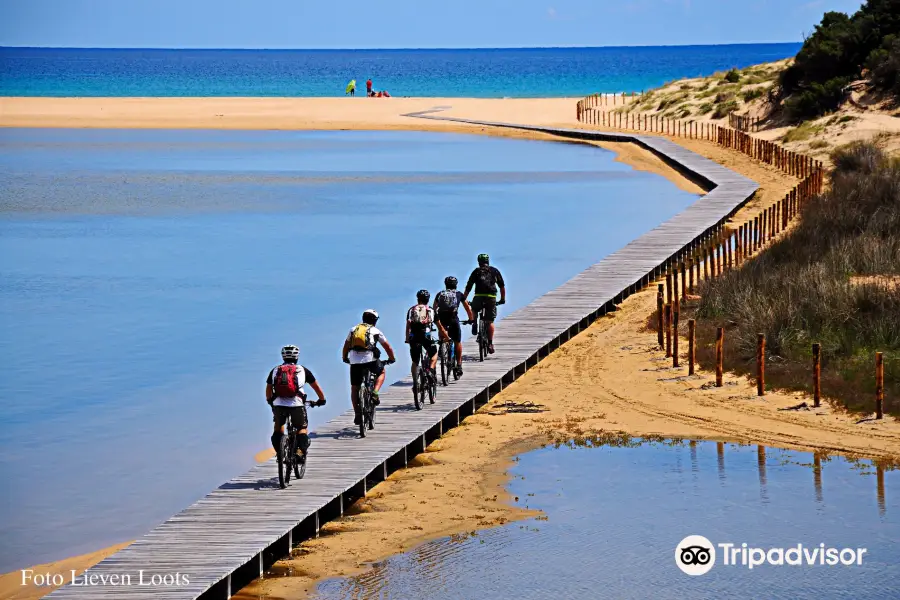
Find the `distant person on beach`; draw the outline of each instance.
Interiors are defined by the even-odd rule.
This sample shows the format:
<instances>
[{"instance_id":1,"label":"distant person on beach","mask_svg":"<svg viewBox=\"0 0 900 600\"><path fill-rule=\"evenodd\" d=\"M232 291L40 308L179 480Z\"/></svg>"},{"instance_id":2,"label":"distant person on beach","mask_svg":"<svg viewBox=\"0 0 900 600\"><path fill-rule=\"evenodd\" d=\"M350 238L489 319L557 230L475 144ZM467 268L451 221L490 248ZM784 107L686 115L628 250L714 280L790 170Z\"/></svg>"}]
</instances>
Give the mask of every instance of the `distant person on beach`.
<instances>
[{"instance_id":1,"label":"distant person on beach","mask_svg":"<svg viewBox=\"0 0 900 600\"><path fill-rule=\"evenodd\" d=\"M371 78L369 78L366 83L367 94L368 98L373 96L373 84Z\"/></svg>"},{"instance_id":2,"label":"distant person on beach","mask_svg":"<svg viewBox=\"0 0 900 600\"><path fill-rule=\"evenodd\" d=\"M433 308L436 314L436 321L441 339L449 339L455 346L457 364L453 367L458 378L463 374L462 361L461 324L459 318L459 309L461 305L465 310L469 321L475 321L471 305L466 301L463 293L458 290L458 279L453 276L449 276L444 279L445 289L437 294L434 301Z\"/></svg>"},{"instance_id":3,"label":"distant person on beach","mask_svg":"<svg viewBox=\"0 0 900 600\"><path fill-rule=\"evenodd\" d=\"M375 327L379 317L378 313L372 309L367 309L362 316L362 322L351 329L344 343L342 351L343 362L350 365L351 400L355 415L354 424L359 425L361 421L361 416L359 402L359 388L366 372L371 372L376 378L373 392L373 401L376 406L380 403L379 392L385 380L384 364L380 359L379 344L388 353L388 362L393 363L395 359L394 351L382 332Z\"/></svg>"},{"instance_id":4,"label":"distant person on beach","mask_svg":"<svg viewBox=\"0 0 900 600\"><path fill-rule=\"evenodd\" d=\"M297 455L304 455L309 446L307 411L305 405L306 395L302 389L308 384L317 394L318 400L314 405L321 406L326 403L325 395L311 371L298 363L299 349L296 345L286 345L281 350L283 363L270 371L266 380L266 399L273 411L274 430L270 440L274 450L278 451L288 415L298 431L297 442Z\"/></svg>"},{"instance_id":5,"label":"distant person on beach","mask_svg":"<svg viewBox=\"0 0 900 600\"><path fill-rule=\"evenodd\" d=\"M476 317L473 321L472 328L473 335L477 333L477 318L481 310L485 310L484 320L487 325L488 341L488 352L494 354L493 342L495 329L494 324L497 314L497 305L505 303L506 295L505 283L499 270L489 264L489 254L478 254L477 261L479 266L471 273L467 283L463 298L465 302L473 288L475 292L471 306ZM500 300L497 302L497 295L498 287L500 292Z\"/></svg>"},{"instance_id":6,"label":"distant person on beach","mask_svg":"<svg viewBox=\"0 0 900 600\"><path fill-rule=\"evenodd\" d=\"M345 90L345 95L355 96L356 82L355 80L351 80L348 84Z\"/></svg>"}]
</instances>

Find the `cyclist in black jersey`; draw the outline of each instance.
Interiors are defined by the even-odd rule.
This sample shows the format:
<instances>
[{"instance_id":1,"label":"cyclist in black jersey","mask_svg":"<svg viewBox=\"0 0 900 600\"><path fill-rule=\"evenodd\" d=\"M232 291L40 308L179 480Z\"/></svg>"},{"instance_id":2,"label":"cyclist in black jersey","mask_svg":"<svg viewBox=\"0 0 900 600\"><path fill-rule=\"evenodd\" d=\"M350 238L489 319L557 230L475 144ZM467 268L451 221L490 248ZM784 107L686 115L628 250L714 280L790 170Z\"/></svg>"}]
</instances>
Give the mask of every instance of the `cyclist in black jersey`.
<instances>
[{"instance_id":1,"label":"cyclist in black jersey","mask_svg":"<svg viewBox=\"0 0 900 600\"><path fill-rule=\"evenodd\" d=\"M458 281L456 277L449 276L444 279L445 289L437 294L433 304L440 337L443 340L449 339L455 344L455 355L457 363L454 367L457 377L462 376L462 346L461 339L462 334L458 311L460 306L464 307L469 321L475 321L471 306L465 299L464 294L457 289Z\"/></svg>"},{"instance_id":2,"label":"cyclist in black jersey","mask_svg":"<svg viewBox=\"0 0 900 600\"><path fill-rule=\"evenodd\" d=\"M493 354L494 322L497 315L497 305L505 303L506 299L506 292L505 283L499 270L495 267L491 266L488 254L482 253L477 256L478 266L471 274L467 283L463 300L467 300L474 286L474 296L471 306L476 316L484 309L485 313L484 319L487 326L488 342L488 352ZM472 330L474 335L477 331L477 322L473 321ZM499 303L497 299L498 288L500 295Z\"/></svg>"}]
</instances>

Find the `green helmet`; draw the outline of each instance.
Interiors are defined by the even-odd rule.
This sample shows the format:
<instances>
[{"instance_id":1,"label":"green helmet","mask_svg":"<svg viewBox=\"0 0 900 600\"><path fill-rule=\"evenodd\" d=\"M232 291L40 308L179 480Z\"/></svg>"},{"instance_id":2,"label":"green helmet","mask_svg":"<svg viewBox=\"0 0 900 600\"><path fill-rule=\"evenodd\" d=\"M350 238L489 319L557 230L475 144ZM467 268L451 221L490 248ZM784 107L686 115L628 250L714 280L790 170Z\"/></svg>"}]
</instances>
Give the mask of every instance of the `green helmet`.
<instances>
[{"instance_id":1,"label":"green helmet","mask_svg":"<svg viewBox=\"0 0 900 600\"><path fill-rule=\"evenodd\" d=\"M489 255L486 253L482 253L477 256L477 260L480 266L481 265L485 265L489 264Z\"/></svg>"}]
</instances>

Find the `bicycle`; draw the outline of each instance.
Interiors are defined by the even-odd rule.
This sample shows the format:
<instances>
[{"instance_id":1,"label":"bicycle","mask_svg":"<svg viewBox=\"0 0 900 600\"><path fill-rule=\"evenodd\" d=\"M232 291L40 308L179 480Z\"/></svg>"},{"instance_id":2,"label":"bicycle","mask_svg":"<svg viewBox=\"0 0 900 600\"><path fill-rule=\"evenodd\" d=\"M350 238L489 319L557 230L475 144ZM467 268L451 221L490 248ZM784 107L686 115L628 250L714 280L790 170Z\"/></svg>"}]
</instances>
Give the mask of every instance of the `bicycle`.
<instances>
[{"instance_id":1,"label":"bicycle","mask_svg":"<svg viewBox=\"0 0 900 600\"><path fill-rule=\"evenodd\" d=\"M439 348L439 358L441 369L441 375L442 385L446 387L448 384L449 375L452 373L454 380L459 380L460 376L460 370L456 353L456 345L449 337L441 340ZM460 325L471 325L472 321L460 321Z\"/></svg>"},{"instance_id":2,"label":"bicycle","mask_svg":"<svg viewBox=\"0 0 900 600\"><path fill-rule=\"evenodd\" d=\"M289 484L292 472L297 480L302 479L305 474L308 449L303 455L297 457L297 438L298 430L288 414L285 424L286 433L282 435L277 454L279 481L280 486L283 490ZM304 400L304 407L318 406L316 402Z\"/></svg>"},{"instance_id":3,"label":"bicycle","mask_svg":"<svg viewBox=\"0 0 900 600\"><path fill-rule=\"evenodd\" d=\"M366 437L366 431L374 429L375 415L375 407L373 399L376 378L371 371L366 371L359 389L360 417L359 431L362 438ZM385 366L392 364L394 360L389 360L382 363Z\"/></svg>"},{"instance_id":4,"label":"bicycle","mask_svg":"<svg viewBox=\"0 0 900 600\"><path fill-rule=\"evenodd\" d=\"M430 365L430 359L423 345L420 350L419 366L417 380L413 382L414 405L416 410L420 410L425 403L425 394L428 394L430 403L434 404L437 388L436 374L432 372Z\"/></svg>"},{"instance_id":5,"label":"bicycle","mask_svg":"<svg viewBox=\"0 0 900 600\"><path fill-rule=\"evenodd\" d=\"M488 325L485 320L486 307L482 307L479 311L478 316L478 321L476 338L479 349L479 360L483 362L485 358L489 353L488 349L491 342L490 342L487 331ZM498 301L495 306L499 306L505 303L504 301Z\"/></svg>"}]
</instances>

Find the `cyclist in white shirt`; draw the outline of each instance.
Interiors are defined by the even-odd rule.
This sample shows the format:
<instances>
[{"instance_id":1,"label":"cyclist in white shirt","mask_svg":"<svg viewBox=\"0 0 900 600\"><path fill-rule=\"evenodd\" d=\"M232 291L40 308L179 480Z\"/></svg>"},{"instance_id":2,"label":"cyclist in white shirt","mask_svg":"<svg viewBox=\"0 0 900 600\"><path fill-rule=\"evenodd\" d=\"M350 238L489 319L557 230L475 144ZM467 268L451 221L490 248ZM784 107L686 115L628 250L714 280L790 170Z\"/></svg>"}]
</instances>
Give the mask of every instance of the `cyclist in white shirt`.
<instances>
[{"instance_id":1,"label":"cyclist in white shirt","mask_svg":"<svg viewBox=\"0 0 900 600\"><path fill-rule=\"evenodd\" d=\"M343 362L350 364L351 399L355 414L355 424L359 426L361 419L359 404L359 388L366 372L371 372L376 378L374 387L373 400L376 406L380 403L379 396L379 391L385 380L384 365L380 358L379 344L387 353L389 363L393 363L395 359L394 351L381 331L375 327L379 317L375 310L368 309L362 313L362 322L351 329L345 340L342 351Z\"/></svg>"}]
</instances>

